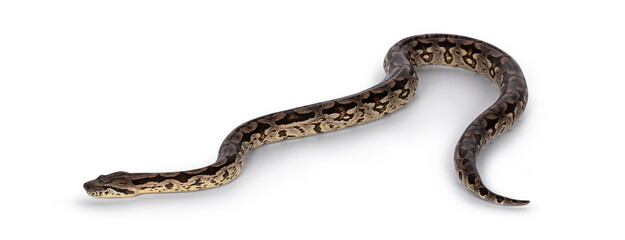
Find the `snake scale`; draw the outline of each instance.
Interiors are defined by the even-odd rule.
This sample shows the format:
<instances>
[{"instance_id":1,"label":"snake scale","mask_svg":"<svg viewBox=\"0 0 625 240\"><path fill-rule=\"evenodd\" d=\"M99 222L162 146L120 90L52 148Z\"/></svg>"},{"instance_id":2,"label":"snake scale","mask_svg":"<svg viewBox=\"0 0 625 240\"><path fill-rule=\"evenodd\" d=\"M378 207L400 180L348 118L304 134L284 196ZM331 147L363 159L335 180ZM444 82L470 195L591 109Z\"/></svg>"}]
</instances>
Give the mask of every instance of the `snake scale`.
<instances>
[{"instance_id":1,"label":"snake scale","mask_svg":"<svg viewBox=\"0 0 625 240\"><path fill-rule=\"evenodd\" d=\"M482 181L476 167L477 156L483 146L496 136L506 130L519 118L526 106L528 95L525 79L520 68L511 56L494 46L482 41L463 36L442 34L426 34L406 38L393 45L386 55L384 61L384 69L387 75L380 83L361 92L345 97L261 116L241 124L226 137L219 150L217 161L211 165L194 170L162 173L137 173L117 172L101 176L83 185L89 195L97 197L130 197L141 193L193 191L221 186L232 181L241 173L246 153L250 150L265 144L337 130L375 120L396 111L410 101L414 95L418 83L416 68L423 65L437 65L454 66L477 72L496 83L500 89L500 97L468 126L462 135L455 149L454 162L457 176L469 190L479 197L493 204L515 206L526 205L530 201L513 199L499 195L489 190Z\"/></svg>"}]
</instances>

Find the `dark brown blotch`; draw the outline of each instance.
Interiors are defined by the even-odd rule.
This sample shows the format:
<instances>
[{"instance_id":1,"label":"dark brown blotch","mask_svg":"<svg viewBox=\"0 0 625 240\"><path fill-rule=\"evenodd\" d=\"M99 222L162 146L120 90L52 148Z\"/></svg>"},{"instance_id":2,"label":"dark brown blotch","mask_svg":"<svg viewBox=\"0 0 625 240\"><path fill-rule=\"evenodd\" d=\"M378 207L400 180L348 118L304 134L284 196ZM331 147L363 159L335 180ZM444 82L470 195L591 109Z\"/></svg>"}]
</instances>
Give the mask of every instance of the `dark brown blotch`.
<instances>
[{"instance_id":1,"label":"dark brown blotch","mask_svg":"<svg viewBox=\"0 0 625 240\"><path fill-rule=\"evenodd\" d=\"M493 119L485 118L486 123L485 127L485 131L493 130L491 131L491 135L494 135L496 132L496 125L499 121L499 119Z\"/></svg>"},{"instance_id":2,"label":"dark brown blotch","mask_svg":"<svg viewBox=\"0 0 625 240\"><path fill-rule=\"evenodd\" d=\"M287 135L286 132L287 134L286 130L280 130L278 133L280 138L281 137L285 137Z\"/></svg>"},{"instance_id":3,"label":"dark brown blotch","mask_svg":"<svg viewBox=\"0 0 625 240\"><path fill-rule=\"evenodd\" d=\"M469 150L467 150L462 147L458 148L458 153L459 157L463 158L467 155L468 151Z\"/></svg>"},{"instance_id":4,"label":"dark brown blotch","mask_svg":"<svg viewBox=\"0 0 625 240\"><path fill-rule=\"evenodd\" d=\"M299 126L294 126L294 128L298 130L301 134L305 134L306 132L304 129Z\"/></svg>"},{"instance_id":5,"label":"dark brown blotch","mask_svg":"<svg viewBox=\"0 0 625 240\"><path fill-rule=\"evenodd\" d=\"M508 103L505 110L504 111L505 114L512 114L513 116L513 120L515 116L515 112L517 104L518 103Z\"/></svg>"},{"instance_id":6,"label":"dark brown blotch","mask_svg":"<svg viewBox=\"0 0 625 240\"><path fill-rule=\"evenodd\" d=\"M321 123L317 123L313 124L314 126L313 130L317 133L321 133L322 131L321 126L320 128Z\"/></svg>"},{"instance_id":7,"label":"dark brown blotch","mask_svg":"<svg viewBox=\"0 0 625 240\"><path fill-rule=\"evenodd\" d=\"M479 192L481 196L485 196L487 195L489 191L485 188L479 188Z\"/></svg>"},{"instance_id":8,"label":"dark brown blotch","mask_svg":"<svg viewBox=\"0 0 625 240\"><path fill-rule=\"evenodd\" d=\"M242 142L251 142L251 138L253 134L260 134L259 139L261 141L263 141L266 137L266 130L270 128L271 126L270 124L258 122L256 128L248 133L243 133L242 140Z\"/></svg>"},{"instance_id":9,"label":"dark brown blotch","mask_svg":"<svg viewBox=\"0 0 625 240\"><path fill-rule=\"evenodd\" d=\"M469 159L465 158L463 158L463 160L461 162L462 166L465 166L470 162Z\"/></svg>"},{"instance_id":10,"label":"dark brown blotch","mask_svg":"<svg viewBox=\"0 0 625 240\"><path fill-rule=\"evenodd\" d=\"M336 102L335 103L332 107L328 108L322 110L322 113L327 115L336 113L340 115L333 120L342 121L346 121L352 118L354 114L347 114L348 110L358 106L358 104L354 102L346 103L348 104L343 104ZM332 126L329 127L332 128Z\"/></svg>"},{"instance_id":11,"label":"dark brown blotch","mask_svg":"<svg viewBox=\"0 0 625 240\"><path fill-rule=\"evenodd\" d=\"M288 111L287 110L286 116L281 119L276 121L277 124L282 125L291 124L297 122L305 121L315 117L315 113L314 112L302 113L298 113L292 110Z\"/></svg>"},{"instance_id":12,"label":"dark brown blotch","mask_svg":"<svg viewBox=\"0 0 625 240\"><path fill-rule=\"evenodd\" d=\"M474 174L468 174L467 179L468 183L472 185L474 185L476 182L476 178L478 177Z\"/></svg>"},{"instance_id":13,"label":"dark brown blotch","mask_svg":"<svg viewBox=\"0 0 625 240\"><path fill-rule=\"evenodd\" d=\"M481 144L482 135L480 134L473 134L476 144L479 144L477 145Z\"/></svg>"}]
</instances>

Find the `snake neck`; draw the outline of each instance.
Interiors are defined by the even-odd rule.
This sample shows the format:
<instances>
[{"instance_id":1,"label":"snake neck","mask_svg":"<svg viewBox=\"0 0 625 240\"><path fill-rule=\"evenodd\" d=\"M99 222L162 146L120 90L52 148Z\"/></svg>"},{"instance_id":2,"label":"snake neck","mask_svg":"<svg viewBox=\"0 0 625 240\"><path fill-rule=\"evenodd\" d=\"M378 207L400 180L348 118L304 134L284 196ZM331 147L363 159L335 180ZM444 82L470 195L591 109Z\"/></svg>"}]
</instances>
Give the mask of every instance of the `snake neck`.
<instances>
[{"instance_id":1,"label":"snake neck","mask_svg":"<svg viewBox=\"0 0 625 240\"><path fill-rule=\"evenodd\" d=\"M131 182L138 190L137 194L161 192L177 192L192 191L220 186L224 184L228 183L234 179L240 174L243 163L242 159L238 160L233 156L225 156L215 163L203 168L187 171L164 173L135 173L131 174Z\"/></svg>"}]
</instances>

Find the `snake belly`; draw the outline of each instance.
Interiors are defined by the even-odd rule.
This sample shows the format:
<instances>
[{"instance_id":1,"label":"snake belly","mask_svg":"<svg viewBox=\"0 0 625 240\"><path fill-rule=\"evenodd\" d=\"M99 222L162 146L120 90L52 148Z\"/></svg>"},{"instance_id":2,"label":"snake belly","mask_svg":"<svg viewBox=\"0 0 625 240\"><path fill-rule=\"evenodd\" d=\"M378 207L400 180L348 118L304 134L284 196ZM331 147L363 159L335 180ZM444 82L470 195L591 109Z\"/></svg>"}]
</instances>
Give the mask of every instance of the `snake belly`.
<instances>
[{"instance_id":1,"label":"snake belly","mask_svg":"<svg viewBox=\"0 0 625 240\"><path fill-rule=\"evenodd\" d=\"M509 128L521 115L527 103L528 93L525 80L520 68L513 58L494 46L482 41L462 36L443 34L427 34L405 38L391 47L384 60L384 69L387 75L379 84L353 95L262 116L248 121L235 128L224 140L219 150L216 163L197 169L186 171L159 173L137 173L117 172L101 176L83 185L89 195L97 197L129 197L144 193L192 191L216 187L231 182L241 173L246 153L252 149L270 143L332 131L372 121L396 111L410 101L414 95L418 82L416 71L418 66L429 65L455 66L477 72L496 83L500 89L500 97L468 126L462 135L455 149L454 162L457 175L466 187L478 197L495 204L516 206L529 204L528 200L517 200L499 195L489 190L482 181L476 167L477 156L483 146L495 137Z\"/></svg>"}]
</instances>

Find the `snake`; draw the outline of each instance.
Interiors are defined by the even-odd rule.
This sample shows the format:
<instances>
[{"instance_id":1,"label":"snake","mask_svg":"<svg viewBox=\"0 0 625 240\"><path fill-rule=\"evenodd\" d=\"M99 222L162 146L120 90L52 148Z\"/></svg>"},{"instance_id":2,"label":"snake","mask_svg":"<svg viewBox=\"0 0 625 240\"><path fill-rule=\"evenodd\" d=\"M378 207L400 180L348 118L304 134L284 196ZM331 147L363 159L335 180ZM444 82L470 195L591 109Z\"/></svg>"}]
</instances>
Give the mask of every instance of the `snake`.
<instances>
[{"instance_id":1,"label":"snake","mask_svg":"<svg viewBox=\"0 0 625 240\"><path fill-rule=\"evenodd\" d=\"M145 193L184 192L213 188L229 183L241 174L246 153L253 149L270 143L333 131L373 121L396 111L413 99L418 84L417 67L428 65L454 66L475 72L489 79L499 86L500 95L496 101L472 121L462 134L455 148L454 163L457 176L468 190L478 197L493 204L509 206L520 206L528 204L529 200L518 200L494 193L485 186L476 166L477 157L482 147L515 123L526 107L528 96L526 81L520 67L512 57L498 48L486 42L468 37L448 34L425 34L405 38L392 46L386 54L383 65L386 76L377 85L352 95L261 116L243 123L230 132L220 146L216 162L208 166L186 171L155 173L130 173L121 171L99 176L95 179L84 183L83 187L90 196L99 197L130 197Z\"/></svg>"}]
</instances>

